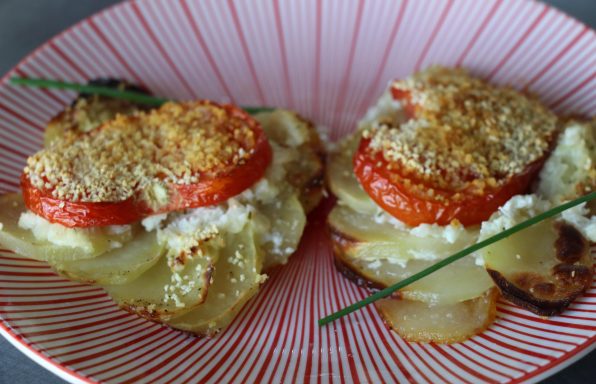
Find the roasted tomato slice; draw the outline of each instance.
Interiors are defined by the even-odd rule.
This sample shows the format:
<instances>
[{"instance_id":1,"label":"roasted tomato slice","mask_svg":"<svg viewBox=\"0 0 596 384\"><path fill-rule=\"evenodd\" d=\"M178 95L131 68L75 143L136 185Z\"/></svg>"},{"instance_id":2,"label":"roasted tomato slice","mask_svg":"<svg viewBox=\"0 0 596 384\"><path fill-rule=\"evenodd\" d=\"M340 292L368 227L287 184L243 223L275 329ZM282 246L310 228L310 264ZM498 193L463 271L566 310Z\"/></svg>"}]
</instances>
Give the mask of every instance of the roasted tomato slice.
<instances>
[{"instance_id":1,"label":"roasted tomato slice","mask_svg":"<svg viewBox=\"0 0 596 384\"><path fill-rule=\"evenodd\" d=\"M258 136L253 155L249 160L217 174L211 175L196 183L188 184L172 184L171 188L177 192L172 195L172 204L168 210L206 206L217 204L222 202L242 192L251 186L258 180L263 177L264 173L272 159L272 152L268 141L262 130Z\"/></svg>"},{"instance_id":2,"label":"roasted tomato slice","mask_svg":"<svg viewBox=\"0 0 596 384\"><path fill-rule=\"evenodd\" d=\"M557 131L557 117L535 98L528 97L509 87L494 86L480 79L470 76L465 70L434 67L418 73L407 79L394 81L389 90L393 98L401 103L407 120L378 120L366 130L354 158L355 174L366 191L383 209L405 223L413 226L424 223L448 224L454 219L465 225L478 224L486 219L513 195L525 192L541 167L549 151Z\"/></svg>"},{"instance_id":3,"label":"roasted tomato slice","mask_svg":"<svg viewBox=\"0 0 596 384\"><path fill-rule=\"evenodd\" d=\"M52 197L51 193L35 188L31 183L25 173L21 177L21 185L24 202L28 209L52 222L61 224L68 227L90 227L112 225L125 225L140 220L144 215L144 209L136 203L134 199L129 199L117 202L71 202L62 200Z\"/></svg>"},{"instance_id":4,"label":"roasted tomato slice","mask_svg":"<svg viewBox=\"0 0 596 384\"><path fill-rule=\"evenodd\" d=\"M424 187L423 182L402 176L398 169L389 170L389 164L380 153L372 154L367 150L370 140L363 138L354 157L354 171L357 178L364 189L373 200L388 213L411 226L416 226L423 223L435 223L441 225L447 225L456 219L465 226L478 224L486 220L501 206L514 195L525 192L541 168L543 160L534 163L527 167L526 171L510 178L508 182L497 188L487 190L482 196L462 191L435 190L435 196L442 196L442 200L430 199L409 186L416 183L418 187L431 189L431 186ZM452 199L457 192L461 196L457 199Z\"/></svg>"},{"instance_id":5,"label":"roasted tomato slice","mask_svg":"<svg viewBox=\"0 0 596 384\"><path fill-rule=\"evenodd\" d=\"M263 176L272 158L269 142L258 122L239 108L229 105L219 105L207 100L184 103L168 103L159 109L130 116L119 116L93 131L74 140L57 143L31 157L21 179L21 184L25 203L30 210L50 221L70 227L86 227L129 224L151 214L220 203L248 188Z\"/></svg>"}]
</instances>

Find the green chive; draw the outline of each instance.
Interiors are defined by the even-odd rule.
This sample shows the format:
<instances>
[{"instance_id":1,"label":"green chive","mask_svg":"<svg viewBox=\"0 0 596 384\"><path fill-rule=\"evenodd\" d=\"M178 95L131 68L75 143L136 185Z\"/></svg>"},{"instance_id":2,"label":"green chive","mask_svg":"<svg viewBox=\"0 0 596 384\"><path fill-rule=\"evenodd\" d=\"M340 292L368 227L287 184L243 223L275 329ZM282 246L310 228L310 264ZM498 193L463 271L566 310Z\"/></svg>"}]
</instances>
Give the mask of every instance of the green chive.
<instances>
[{"instance_id":1,"label":"green chive","mask_svg":"<svg viewBox=\"0 0 596 384\"><path fill-rule=\"evenodd\" d=\"M264 112L271 112L275 110L275 108L269 107L242 107L242 109L248 113L248 114L253 115Z\"/></svg>"},{"instance_id":2,"label":"green chive","mask_svg":"<svg viewBox=\"0 0 596 384\"><path fill-rule=\"evenodd\" d=\"M59 89L70 90L82 93L94 94L119 99L130 101L132 102L154 106L159 106L168 101L166 98L160 98L133 91L122 90L109 87L74 83L65 82L54 80L27 78L14 77L11 80L11 84L42 88Z\"/></svg>"},{"instance_id":3,"label":"green chive","mask_svg":"<svg viewBox=\"0 0 596 384\"><path fill-rule=\"evenodd\" d=\"M510 236L544 220L555 216L568 209L596 198L596 191L576 199L553 208L545 212L535 216L514 226L458 252L415 274L364 299L323 318L319 319L318 324L322 326L330 323L361 308L378 300L389 296L394 292L407 286L428 275L476 251Z\"/></svg>"},{"instance_id":4,"label":"green chive","mask_svg":"<svg viewBox=\"0 0 596 384\"><path fill-rule=\"evenodd\" d=\"M91 85L45 79L31 78L14 77L10 79L10 84L42 88L72 90L81 93L94 94L108 97L130 101L136 103L154 106L159 106L170 100L169 99L157 97L134 91L122 90L104 86ZM269 112L274 110L274 108L264 107L242 107L246 112L252 115L262 112Z\"/></svg>"}]
</instances>

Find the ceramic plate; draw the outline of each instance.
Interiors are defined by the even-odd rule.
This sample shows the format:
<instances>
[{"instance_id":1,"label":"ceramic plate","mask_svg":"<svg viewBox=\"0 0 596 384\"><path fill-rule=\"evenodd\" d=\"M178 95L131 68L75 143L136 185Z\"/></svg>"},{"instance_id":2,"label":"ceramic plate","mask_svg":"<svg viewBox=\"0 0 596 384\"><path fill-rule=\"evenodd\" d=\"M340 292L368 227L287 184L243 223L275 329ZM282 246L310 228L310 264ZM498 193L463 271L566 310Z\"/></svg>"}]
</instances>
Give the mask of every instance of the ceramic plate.
<instances>
[{"instance_id":1,"label":"ceramic plate","mask_svg":"<svg viewBox=\"0 0 596 384\"><path fill-rule=\"evenodd\" d=\"M44 123L73 99L74 93L18 88L6 84L11 75L61 79L81 82L101 76L121 77L148 87L156 94L179 99L205 98L245 105L266 105L292 108L329 129L333 140L353 130L355 123L391 79L402 77L433 64L460 65L496 83L510 83L536 93L557 112L590 115L596 110L596 32L556 10L534 1L280 1L152 1L122 3L83 21L41 46L5 77L0 88L0 192L16 191L26 157L41 148ZM364 297L367 293L342 277L334 268L330 246L323 229L324 211L313 214L299 250L287 266L272 273L268 282L226 331L214 339L195 338L123 312L98 288L69 282L55 275L46 265L5 252L0 253L0 333L36 361L71 382L278 382L374 382L461 383L538 381L594 349L596 337L596 288L574 302L563 315L544 320L505 301L499 303L497 320L486 332L464 343L449 345L407 343L386 328L373 308L366 308L322 329L315 324L318 318Z\"/></svg>"}]
</instances>

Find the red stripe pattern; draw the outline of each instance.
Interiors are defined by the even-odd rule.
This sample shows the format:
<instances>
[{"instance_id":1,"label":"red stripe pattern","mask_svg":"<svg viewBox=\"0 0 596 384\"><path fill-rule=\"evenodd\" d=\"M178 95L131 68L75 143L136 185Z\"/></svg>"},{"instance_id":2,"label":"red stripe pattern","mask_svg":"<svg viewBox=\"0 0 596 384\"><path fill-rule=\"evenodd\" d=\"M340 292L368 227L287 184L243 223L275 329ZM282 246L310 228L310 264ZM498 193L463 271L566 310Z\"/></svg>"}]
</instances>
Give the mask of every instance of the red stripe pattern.
<instances>
[{"instance_id":1,"label":"red stripe pattern","mask_svg":"<svg viewBox=\"0 0 596 384\"><path fill-rule=\"evenodd\" d=\"M99 76L119 77L145 85L157 94L183 99L201 97L247 105L267 104L290 107L330 129L332 140L348 132L389 81L433 64L462 65L481 76L531 90L560 112L591 116L596 108L596 32L537 2L490 0L479 2L461 0L383 1L344 0L285 2L279 0L239 1L153 0L124 3L77 24L31 54L2 80L0 87L0 193L18 190L18 178L27 156L40 148L44 123L75 96L68 92L9 87L7 80L12 74L80 81ZM120 311L102 290L58 278L46 265L0 250L0 331L45 364L54 365L63 376L77 382L280 382L514 383L539 379L595 348L596 337L596 285L561 316L545 320L504 301L499 303L497 321L484 333L464 343L446 346L405 342L385 327L373 308L367 308L320 329L315 320L367 295L336 272L324 228L324 208L312 216L300 249L287 266L274 271L265 286L224 333L211 340L194 338Z\"/></svg>"}]
</instances>

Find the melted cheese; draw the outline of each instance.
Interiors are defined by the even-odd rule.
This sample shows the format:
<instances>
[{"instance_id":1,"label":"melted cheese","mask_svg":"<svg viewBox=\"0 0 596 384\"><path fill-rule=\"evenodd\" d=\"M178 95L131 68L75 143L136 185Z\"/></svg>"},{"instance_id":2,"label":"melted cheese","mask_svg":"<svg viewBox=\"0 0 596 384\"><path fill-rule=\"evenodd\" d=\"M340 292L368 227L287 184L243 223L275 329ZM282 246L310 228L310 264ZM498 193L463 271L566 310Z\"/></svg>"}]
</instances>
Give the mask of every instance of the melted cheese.
<instances>
[{"instance_id":1,"label":"melted cheese","mask_svg":"<svg viewBox=\"0 0 596 384\"><path fill-rule=\"evenodd\" d=\"M29 211L21 213L18 224L21 228L30 230L38 241L46 241L55 245L77 248L81 249L86 252L91 252L94 248L94 242L101 241L108 237L128 237L131 233L132 227L129 225L92 228L69 228L57 223L53 223ZM109 242L110 248L118 248L122 246L121 242L114 239Z\"/></svg>"},{"instance_id":2,"label":"melted cheese","mask_svg":"<svg viewBox=\"0 0 596 384\"><path fill-rule=\"evenodd\" d=\"M537 194L555 202L559 202L575 198L596 188L596 121L583 123L573 122L567 126L558 139L557 145L546 162L539 176Z\"/></svg>"}]
</instances>

